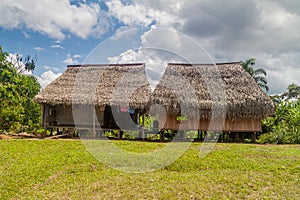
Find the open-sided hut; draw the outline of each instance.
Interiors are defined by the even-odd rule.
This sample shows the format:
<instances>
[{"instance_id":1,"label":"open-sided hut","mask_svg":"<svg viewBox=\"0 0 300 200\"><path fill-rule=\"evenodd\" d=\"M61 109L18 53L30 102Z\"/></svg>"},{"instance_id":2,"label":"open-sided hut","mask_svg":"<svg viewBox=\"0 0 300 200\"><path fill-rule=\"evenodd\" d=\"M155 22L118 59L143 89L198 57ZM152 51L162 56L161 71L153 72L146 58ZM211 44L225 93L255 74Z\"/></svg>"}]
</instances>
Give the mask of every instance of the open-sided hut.
<instances>
[{"instance_id":1,"label":"open-sided hut","mask_svg":"<svg viewBox=\"0 0 300 200\"><path fill-rule=\"evenodd\" d=\"M151 104L157 104L166 111L160 113L159 118L159 128L167 130L193 130L204 131L211 130L229 132L257 132L261 131L261 120L266 117L274 113L274 106L271 99L259 88L255 81L243 68L240 62L233 63L207 64L168 64L164 74L153 93L151 97Z\"/></svg>"},{"instance_id":2,"label":"open-sided hut","mask_svg":"<svg viewBox=\"0 0 300 200\"><path fill-rule=\"evenodd\" d=\"M35 96L35 100L41 104L42 112L42 124L45 130L55 128L71 128L82 129L89 128L94 130L103 129L117 130L121 128L127 130L137 129L138 116L146 111L149 101L151 90L145 74L145 68L144 64L116 64L112 65L78 65L68 66L66 71L58 78L50 84L37 95Z\"/></svg>"}]
</instances>

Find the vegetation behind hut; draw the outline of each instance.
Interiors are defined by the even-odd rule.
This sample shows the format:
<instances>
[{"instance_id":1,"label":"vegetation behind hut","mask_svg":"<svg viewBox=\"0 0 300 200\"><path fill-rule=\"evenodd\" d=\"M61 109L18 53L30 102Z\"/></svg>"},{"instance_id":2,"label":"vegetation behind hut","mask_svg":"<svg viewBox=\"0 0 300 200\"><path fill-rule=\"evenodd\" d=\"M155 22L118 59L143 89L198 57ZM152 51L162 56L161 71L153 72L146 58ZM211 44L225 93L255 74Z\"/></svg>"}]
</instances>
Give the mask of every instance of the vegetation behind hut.
<instances>
[{"instance_id":1,"label":"vegetation behind hut","mask_svg":"<svg viewBox=\"0 0 300 200\"><path fill-rule=\"evenodd\" d=\"M263 90L268 91L269 89L269 85L268 87L266 76L267 74L265 70L261 68L255 69L254 68L256 61L254 58L249 58L251 59L248 59L243 62L242 63L243 68L253 77L259 87Z\"/></svg>"}]
</instances>

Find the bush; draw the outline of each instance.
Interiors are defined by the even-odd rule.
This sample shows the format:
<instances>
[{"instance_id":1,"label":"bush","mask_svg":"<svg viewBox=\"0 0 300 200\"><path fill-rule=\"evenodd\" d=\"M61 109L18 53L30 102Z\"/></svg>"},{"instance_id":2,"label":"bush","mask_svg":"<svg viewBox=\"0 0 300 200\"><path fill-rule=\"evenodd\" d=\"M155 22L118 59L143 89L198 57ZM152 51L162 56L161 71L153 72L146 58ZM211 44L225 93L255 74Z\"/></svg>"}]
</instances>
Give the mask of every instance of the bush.
<instances>
[{"instance_id":1,"label":"bush","mask_svg":"<svg viewBox=\"0 0 300 200\"><path fill-rule=\"evenodd\" d=\"M270 117L264 120L263 121L263 131L265 134L260 135L258 142L263 144L267 143L280 144L300 144L300 100L293 102L284 102L278 105L276 109L276 113L274 117Z\"/></svg>"}]
</instances>

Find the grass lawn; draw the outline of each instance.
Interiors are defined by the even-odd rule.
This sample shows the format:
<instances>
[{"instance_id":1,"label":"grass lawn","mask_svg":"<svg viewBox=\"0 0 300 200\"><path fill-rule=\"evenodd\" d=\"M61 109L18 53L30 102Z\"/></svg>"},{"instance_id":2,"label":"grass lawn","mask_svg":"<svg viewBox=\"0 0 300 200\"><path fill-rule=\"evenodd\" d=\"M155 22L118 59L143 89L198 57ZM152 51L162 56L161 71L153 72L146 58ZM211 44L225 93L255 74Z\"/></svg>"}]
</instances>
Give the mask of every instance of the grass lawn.
<instances>
[{"instance_id":1,"label":"grass lawn","mask_svg":"<svg viewBox=\"0 0 300 200\"><path fill-rule=\"evenodd\" d=\"M0 140L0 199L125 199L299 199L300 195L300 145L280 145L228 144L217 144L212 152L202 159L198 157L201 143L193 143L185 154L172 164L154 172L146 173L126 173L108 167L96 160L79 140ZM120 147L133 152L148 152L166 145L161 143L128 141L113 141Z\"/></svg>"}]
</instances>

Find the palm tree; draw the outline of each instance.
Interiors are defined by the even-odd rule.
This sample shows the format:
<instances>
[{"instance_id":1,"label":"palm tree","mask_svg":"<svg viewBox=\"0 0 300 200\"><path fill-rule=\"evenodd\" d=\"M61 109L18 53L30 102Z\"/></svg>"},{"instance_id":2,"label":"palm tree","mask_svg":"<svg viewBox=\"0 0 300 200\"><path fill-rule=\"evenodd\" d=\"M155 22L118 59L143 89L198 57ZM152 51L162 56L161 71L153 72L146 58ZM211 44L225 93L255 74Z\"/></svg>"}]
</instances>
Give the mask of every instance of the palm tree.
<instances>
[{"instance_id":1,"label":"palm tree","mask_svg":"<svg viewBox=\"0 0 300 200\"><path fill-rule=\"evenodd\" d=\"M291 84L287 87L287 89L288 91L283 93L283 98L290 99L294 98L299 99L300 99L300 86L296 85L298 84L293 83Z\"/></svg>"},{"instance_id":2,"label":"palm tree","mask_svg":"<svg viewBox=\"0 0 300 200\"><path fill-rule=\"evenodd\" d=\"M267 84L267 80L265 76L267 75L266 71L265 70L260 68L258 69L254 69L253 67L255 64L256 60L253 58L251 58L242 63L242 65L245 70L252 76L260 88L268 92L269 88Z\"/></svg>"}]
</instances>

